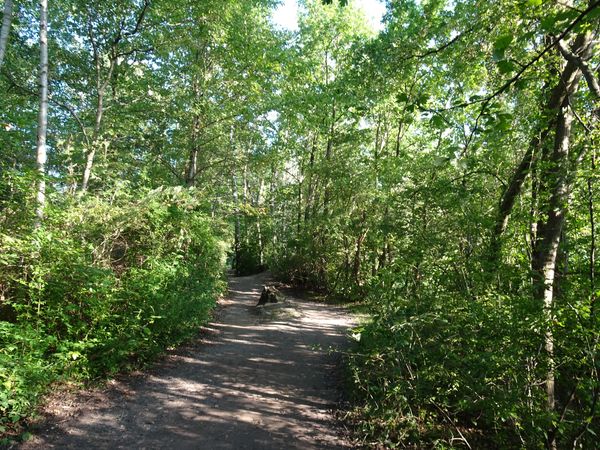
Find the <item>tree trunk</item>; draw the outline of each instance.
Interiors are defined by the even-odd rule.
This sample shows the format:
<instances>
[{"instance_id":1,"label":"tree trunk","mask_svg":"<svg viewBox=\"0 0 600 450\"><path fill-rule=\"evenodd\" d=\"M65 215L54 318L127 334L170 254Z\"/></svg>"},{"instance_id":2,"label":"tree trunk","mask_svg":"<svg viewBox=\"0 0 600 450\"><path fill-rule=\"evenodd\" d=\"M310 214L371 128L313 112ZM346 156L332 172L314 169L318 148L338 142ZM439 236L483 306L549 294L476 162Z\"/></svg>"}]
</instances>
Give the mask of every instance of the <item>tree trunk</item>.
<instances>
[{"instance_id":1,"label":"tree trunk","mask_svg":"<svg viewBox=\"0 0 600 450\"><path fill-rule=\"evenodd\" d=\"M548 207L547 216L540 234L539 248L534 256L534 267L539 284L536 289L536 296L543 302L547 325L545 345L549 360L549 369L546 382L549 409L553 409L555 404L554 385L554 364L553 360L554 346L552 331L554 296L557 255L562 231L564 226L568 195L568 178L569 150L573 116L567 105L560 110L557 126L554 150L552 160L554 175L552 182L552 193Z\"/></svg>"},{"instance_id":2,"label":"tree trunk","mask_svg":"<svg viewBox=\"0 0 600 450\"><path fill-rule=\"evenodd\" d=\"M103 114L103 92L98 92L96 116L94 131L94 135L90 147L86 156L86 162L82 182L81 191L83 192L87 191L95 157L98 136L101 125Z\"/></svg>"},{"instance_id":3,"label":"tree trunk","mask_svg":"<svg viewBox=\"0 0 600 450\"><path fill-rule=\"evenodd\" d=\"M316 132L312 138L312 142L310 150L308 181L305 210L304 211L304 221L307 222L311 219L311 210L313 202L314 190L315 190L314 181L314 169L316 146Z\"/></svg>"},{"instance_id":4,"label":"tree trunk","mask_svg":"<svg viewBox=\"0 0 600 450\"><path fill-rule=\"evenodd\" d=\"M261 215L260 210L256 217L256 224L258 244L259 255L259 265L262 270L264 263L264 242L261 223ZM259 184L256 206L260 208L262 201L264 185L264 181L261 177Z\"/></svg>"},{"instance_id":5,"label":"tree trunk","mask_svg":"<svg viewBox=\"0 0 600 450\"><path fill-rule=\"evenodd\" d=\"M582 73L573 62L567 62L561 75L561 79L554 91L552 100L561 99L557 114L553 149L543 167L541 181L543 190L549 194L549 201L541 207L546 210L545 216L540 220L537 231L538 235L533 254L532 264L534 279L534 296L542 304L546 325L544 339L547 358L547 372L545 381L548 410L553 411L556 405L555 384L554 334L554 307L556 292L557 257L567 211L570 186L569 167L571 163L569 157L571 135L574 116L570 104L570 97L577 92ZM591 50L592 37L590 33L585 33L576 37L573 47L575 53L583 56ZM555 428L548 433L547 447L552 449L556 448Z\"/></svg>"},{"instance_id":6,"label":"tree trunk","mask_svg":"<svg viewBox=\"0 0 600 450\"><path fill-rule=\"evenodd\" d=\"M530 267L533 267L533 254L535 250L535 246L537 241L537 232L539 204L538 196L540 187L539 178L539 173L537 161L534 161L531 168L531 197L529 215L529 245L528 249L529 255L529 263ZM531 281L533 285L533 280L531 280Z\"/></svg>"},{"instance_id":7,"label":"tree trunk","mask_svg":"<svg viewBox=\"0 0 600 450\"><path fill-rule=\"evenodd\" d=\"M99 69L100 60L96 62L98 71L97 86L97 99L96 114L94 124L94 131L91 142L91 145L86 156L86 162L82 182L81 191L86 192L89 186L96 151L104 114L104 99L105 93L112 76L116 62L114 58L110 64L109 72L105 80L101 81Z\"/></svg>"},{"instance_id":8,"label":"tree trunk","mask_svg":"<svg viewBox=\"0 0 600 450\"><path fill-rule=\"evenodd\" d=\"M512 209L521 191L522 186L530 170L533 158L537 149L543 146L550 132L556 125L556 115L552 114L550 119L536 136L531 140L530 144L519 165L516 169L510 182L502 196L490 248L490 258L495 264L499 256L501 236L506 230ZM544 110L551 113L560 109L568 97L574 93L573 82L577 79L577 84L582 74L575 62L568 62L562 72L560 80L551 92ZM591 35L582 33L575 38L573 51L579 55L589 51Z\"/></svg>"},{"instance_id":9,"label":"tree trunk","mask_svg":"<svg viewBox=\"0 0 600 450\"><path fill-rule=\"evenodd\" d=\"M198 170L199 141L200 137L200 126L201 120L200 115L197 111L193 116L191 135L191 147L185 177L185 182L186 186L194 186ZM200 99L200 83L197 75L192 78L192 92L195 100ZM196 65L200 60L200 55L197 50L194 57Z\"/></svg>"},{"instance_id":10,"label":"tree trunk","mask_svg":"<svg viewBox=\"0 0 600 450\"><path fill-rule=\"evenodd\" d=\"M300 235L302 224L303 200L303 184L302 179L298 181L297 190L297 219L296 217L297 223L297 234Z\"/></svg>"},{"instance_id":11,"label":"tree trunk","mask_svg":"<svg viewBox=\"0 0 600 450\"><path fill-rule=\"evenodd\" d=\"M88 188L94 161L96 149L93 146L88 152L86 156L86 162L82 182L81 191L85 192Z\"/></svg>"},{"instance_id":12,"label":"tree trunk","mask_svg":"<svg viewBox=\"0 0 600 450\"><path fill-rule=\"evenodd\" d=\"M490 253L490 258L493 263L496 263L499 257L500 249L501 245L500 238L506 230L511 212L515 202L519 195L526 177L530 170L535 151L539 146L543 138L536 136L529 145L508 186L502 196L492 238Z\"/></svg>"},{"instance_id":13,"label":"tree trunk","mask_svg":"<svg viewBox=\"0 0 600 450\"><path fill-rule=\"evenodd\" d=\"M239 199L237 183L236 177L232 173L232 192L234 204L235 225L234 232L234 253L233 268L237 271L239 270L240 256L241 245L240 240L241 229L239 207Z\"/></svg>"},{"instance_id":14,"label":"tree trunk","mask_svg":"<svg viewBox=\"0 0 600 450\"><path fill-rule=\"evenodd\" d=\"M48 9L47 0L40 0L40 31L39 35L40 43L40 65L39 72L40 94L40 102L38 122L37 143L37 151L36 162L38 179L36 213L36 227L40 227L44 216L44 210L46 202L45 194L46 188L45 176L46 172L47 148L46 140L47 136L48 104L48 41L47 37L48 21Z\"/></svg>"},{"instance_id":15,"label":"tree trunk","mask_svg":"<svg viewBox=\"0 0 600 450\"><path fill-rule=\"evenodd\" d=\"M596 267L595 269L596 261L596 237L595 220L594 197L593 174L587 179L588 201L588 207L591 235L591 239L589 253L589 278L591 297L591 316L593 320L596 315ZM595 150L592 150L591 161L591 165L592 173L595 173L596 169L596 159Z\"/></svg>"},{"instance_id":16,"label":"tree trunk","mask_svg":"<svg viewBox=\"0 0 600 450\"><path fill-rule=\"evenodd\" d=\"M353 263L353 277L355 282L357 286L360 286L360 277L362 257L362 245L369 231L368 227L361 231L356 241L355 253ZM361 224L362 226L366 225L366 211L363 211L361 217L362 219Z\"/></svg>"},{"instance_id":17,"label":"tree trunk","mask_svg":"<svg viewBox=\"0 0 600 450\"><path fill-rule=\"evenodd\" d=\"M81 188L81 192L86 192L88 188L91 176L105 109L104 104L106 91L113 79L113 75L119 58L125 54L118 51L125 35L131 37L139 33L150 4L149 0L144 0L138 13L135 23L134 29L130 31L125 30L125 23L121 22L120 26L113 41L105 54L101 56L99 45L92 33L89 34L90 42L93 52L93 60L96 70L96 79L97 105L93 137L88 147ZM107 57L109 61L109 67L105 77L102 76L103 57Z\"/></svg>"},{"instance_id":18,"label":"tree trunk","mask_svg":"<svg viewBox=\"0 0 600 450\"><path fill-rule=\"evenodd\" d=\"M395 157L399 159L400 153L400 146L402 135L402 121L400 118L398 121L396 138L395 145Z\"/></svg>"},{"instance_id":19,"label":"tree trunk","mask_svg":"<svg viewBox=\"0 0 600 450\"><path fill-rule=\"evenodd\" d=\"M330 172L331 168L330 166L333 154L333 142L335 130L336 112L336 108L335 101L333 101L331 111L331 121L327 137L325 157L326 162L327 166L327 176L326 180L324 184L324 199L323 203L324 207L324 215L326 218L329 214L329 206L331 197L331 193Z\"/></svg>"},{"instance_id":20,"label":"tree trunk","mask_svg":"<svg viewBox=\"0 0 600 450\"><path fill-rule=\"evenodd\" d=\"M196 116L193 121L191 143L192 147L190 151L187 168L186 167L185 182L186 186L190 187L195 185L195 181L198 173L198 158L199 150L198 146L199 132L199 128L200 120L198 116Z\"/></svg>"},{"instance_id":21,"label":"tree trunk","mask_svg":"<svg viewBox=\"0 0 600 450\"><path fill-rule=\"evenodd\" d=\"M383 221L382 225L385 227L385 231L384 231L382 248L378 258L378 270L386 267L388 261L389 243L389 235L387 229L387 223L389 220L389 205L386 206L383 217Z\"/></svg>"},{"instance_id":22,"label":"tree trunk","mask_svg":"<svg viewBox=\"0 0 600 450\"><path fill-rule=\"evenodd\" d=\"M13 2L12 0L5 0L4 4L2 25L0 31L0 69L2 68L4 57L6 52L11 23Z\"/></svg>"},{"instance_id":23,"label":"tree trunk","mask_svg":"<svg viewBox=\"0 0 600 450\"><path fill-rule=\"evenodd\" d=\"M194 147L190 152L187 170L186 169L185 184L189 187L194 186L197 173L197 165L198 149Z\"/></svg>"},{"instance_id":24,"label":"tree trunk","mask_svg":"<svg viewBox=\"0 0 600 450\"><path fill-rule=\"evenodd\" d=\"M380 151L383 147L381 141L383 141L382 133L381 114L378 114L377 121L374 146L374 159L375 185L374 187L376 191L379 186L379 167Z\"/></svg>"},{"instance_id":25,"label":"tree trunk","mask_svg":"<svg viewBox=\"0 0 600 450\"><path fill-rule=\"evenodd\" d=\"M190 151L189 157L188 164L185 177L185 184L189 187L194 186L198 170L198 157L199 151L198 147L199 131L200 118L196 115L193 120L192 133L192 147Z\"/></svg>"}]
</instances>

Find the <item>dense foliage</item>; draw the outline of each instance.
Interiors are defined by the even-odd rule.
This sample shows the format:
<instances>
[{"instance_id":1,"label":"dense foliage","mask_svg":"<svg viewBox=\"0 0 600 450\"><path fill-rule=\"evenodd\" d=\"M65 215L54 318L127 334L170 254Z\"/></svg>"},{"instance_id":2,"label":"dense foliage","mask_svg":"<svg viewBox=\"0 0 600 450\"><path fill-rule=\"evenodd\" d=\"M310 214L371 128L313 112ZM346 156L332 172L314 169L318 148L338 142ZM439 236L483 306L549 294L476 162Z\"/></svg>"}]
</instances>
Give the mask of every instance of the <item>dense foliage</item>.
<instances>
[{"instance_id":1,"label":"dense foliage","mask_svg":"<svg viewBox=\"0 0 600 450\"><path fill-rule=\"evenodd\" d=\"M3 427L30 413L36 399L49 382L68 376L78 378L96 377L138 365L165 348L190 336L205 322L222 287L223 247L218 237L221 233L202 212L201 206L192 193L178 189L159 189L134 196L125 185L111 191L79 201L59 200L48 211L45 226L33 232L14 231L22 219L18 204L3 203L8 219L2 224L0 251L4 268L0 280L2 300L0 339L0 363L3 369L0 375L0 408L3 418Z\"/></svg>"},{"instance_id":2,"label":"dense foliage","mask_svg":"<svg viewBox=\"0 0 600 450\"><path fill-rule=\"evenodd\" d=\"M388 447L455 446L463 447L592 448L600 431L598 360L600 321L597 314L596 206L597 202L598 74L585 70L598 67L598 3L581 1L568 6L546 1L403 1L389 1L385 29L376 38L364 30L352 3L345 7L310 3L301 21L296 50L311 64L293 68L276 144L286 155L279 169L291 174L276 192L275 237L269 265L286 277L345 297L366 299L373 318L354 332L359 347L350 359L350 375L358 404L352 416L366 443Z\"/></svg>"},{"instance_id":3,"label":"dense foliage","mask_svg":"<svg viewBox=\"0 0 600 450\"><path fill-rule=\"evenodd\" d=\"M352 333L358 344L347 364L356 407L349 415L362 442L375 447L593 448L600 432L600 407L597 233L600 3L596 0L389 0L381 31L371 29L358 1L300 1L298 30L281 30L269 19L276 1L121 0L114 2L51 1L49 7L49 98L47 164L31 150L41 142L36 64L41 50L37 2L15 1L4 61L0 61L0 327L3 424L17 420L49 381L67 375L86 377L121 369L190 334L205 318L219 288L224 259L240 275L268 268L285 279L368 305L369 319Z\"/></svg>"}]
</instances>

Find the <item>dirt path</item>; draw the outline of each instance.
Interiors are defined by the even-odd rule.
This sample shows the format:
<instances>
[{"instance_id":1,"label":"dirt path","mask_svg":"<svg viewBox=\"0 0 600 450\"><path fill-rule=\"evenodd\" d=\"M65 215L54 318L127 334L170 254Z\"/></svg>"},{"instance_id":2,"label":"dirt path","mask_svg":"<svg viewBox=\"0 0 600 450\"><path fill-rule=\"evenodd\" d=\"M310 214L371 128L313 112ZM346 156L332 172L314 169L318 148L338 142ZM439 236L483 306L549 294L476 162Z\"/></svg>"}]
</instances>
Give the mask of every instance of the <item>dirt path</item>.
<instances>
[{"instance_id":1,"label":"dirt path","mask_svg":"<svg viewBox=\"0 0 600 450\"><path fill-rule=\"evenodd\" d=\"M331 347L338 348L346 346L345 330L352 324L351 317L340 308L292 299L287 306L269 309L269 313L255 307L265 275L230 279L230 296L222 301L224 306L217 320L208 327L208 336L168 357L149 373L111 384L107 389L78 394L75 399L65 400L54 407L54 415L33 440L21 445L21 449L56 448L88 448L257 449L337 449L350 447L341 437L331 413L339 397L339 356L327 350Z\"/></svg>"}]
</instances>

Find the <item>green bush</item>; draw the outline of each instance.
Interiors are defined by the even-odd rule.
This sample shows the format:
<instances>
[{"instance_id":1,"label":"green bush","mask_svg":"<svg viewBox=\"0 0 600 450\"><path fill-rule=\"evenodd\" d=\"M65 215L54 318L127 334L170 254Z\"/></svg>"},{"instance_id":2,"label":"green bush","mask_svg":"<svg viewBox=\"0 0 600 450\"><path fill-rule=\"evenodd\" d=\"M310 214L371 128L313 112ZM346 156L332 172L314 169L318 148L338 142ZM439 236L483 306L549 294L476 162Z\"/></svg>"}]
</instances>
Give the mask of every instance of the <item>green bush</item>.
<instances>
[{"instance_id":1,"label":"green bush","mask_svg":"<svg viewBox=\"0 0 600 450\"><path fill-rule=\"evenodd\" d=\"M100 197L89 196L80 200L72 199L49 210L44 226L37 230L8 235L0 233L0 426L4 427L31 413L37 399L51 381L67 377L83 379L100 376L132 367L150 359L167 346L177 343L191 335L206 321L218 295L223 289L224 246L214 226L202 212L192 190L160 189L136 196L121 188Z\"/></svg>"},{"instance_id":2,"label":"green bush","mask_svg":"<svg viewBox=\"0 0 600 450\"><path fill-rule=\"evenodd\" d=\"M556 333L557 389L562 398L575 397L583 407L564 411L562 419L557 412L548 412L544 383L549 364L544 351L544 313L528 293L505 295L492 292L469 298L457 291L452 292L439 283L425 283L418 294L408 296L398 285L384 282L398 277L391 268L371 289L370 304L374 314L371 321L353 331L358 344L348 363L349 377L356 404L352 415L365 441L382 444L387 447L466 447L466 441L473 448L545 448L548 430L554 430L560 443L573 443L577 438L584 447L592 444L592 435L598 431L598 422L587 415L593 404L594 382L588 371L593 370L594 352L589 352L584 340L592 341L592 332L586 338L575 326L577 313L570 308L557 308L558 320ZM582 433L585 423L590 426Z\"/></svg>"}]
</instances>

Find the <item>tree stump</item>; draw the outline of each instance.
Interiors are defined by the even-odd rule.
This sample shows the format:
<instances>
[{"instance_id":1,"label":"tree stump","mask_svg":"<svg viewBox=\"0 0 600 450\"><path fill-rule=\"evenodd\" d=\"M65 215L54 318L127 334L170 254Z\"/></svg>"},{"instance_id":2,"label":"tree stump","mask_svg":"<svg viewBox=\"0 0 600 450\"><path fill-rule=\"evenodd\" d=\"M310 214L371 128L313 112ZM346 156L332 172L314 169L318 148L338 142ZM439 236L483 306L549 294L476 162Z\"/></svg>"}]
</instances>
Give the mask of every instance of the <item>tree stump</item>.
<instances>
[{"instance_id":1,"label":"tree stump","mask_svg":"<svg viewBox=\"0 0 600 450\"><path fill-rule=\"evenodd\" d=\"M284 297L279 290L272 286L264 286L259 300L257 306L260 306L271 303L278 303L284 301Z\"/></svg>"}]
</instances>

